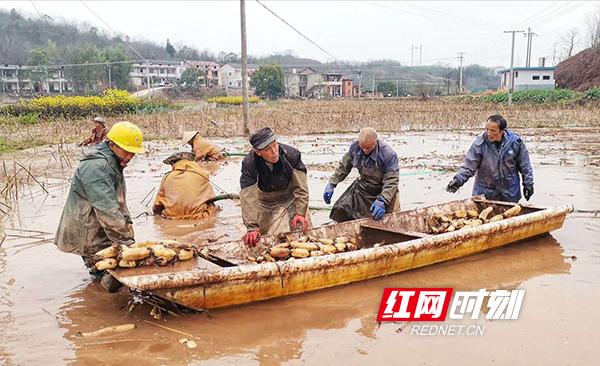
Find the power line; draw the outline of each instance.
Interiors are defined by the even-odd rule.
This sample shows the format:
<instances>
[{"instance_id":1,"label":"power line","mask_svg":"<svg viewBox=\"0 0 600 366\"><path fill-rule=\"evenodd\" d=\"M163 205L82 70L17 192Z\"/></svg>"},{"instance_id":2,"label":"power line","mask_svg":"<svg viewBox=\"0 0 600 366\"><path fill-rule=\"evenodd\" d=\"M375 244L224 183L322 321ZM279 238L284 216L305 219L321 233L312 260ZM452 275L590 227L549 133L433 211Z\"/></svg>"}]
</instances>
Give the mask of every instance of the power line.
<instances>
[{"instance_id":1,"label":"power line","mask_svg":"<svg viewBox=\"0 0 600 366\"><path fill-rule=\"evenodd\" d=\"M41 20L42 18L43 20L43 15L39 10L35 4L33 0L30 1L33 7L38 14Z\"/></svg>"},{"instance_id":2,"label":"power line","mask_svg":"<svg viewBox=\"0 0 600 366\"><path fill-rule=\"evenodd\" d=\"M420 17L430 20L436 21L443 20L449 23L469 28L477 28L484 29L488 31L498 31L500 28L493 28L486 24L477 25L472 23L464 23L445 16L437 16L428 12L427 11L427 15L405 9L401 9L382 4L377 3L372 1L367 1L367 3L380 7L398 12Z\"/></svg>"},{"instance_id":3,"label":"power line","mask_svg":"<svg viewBox=\"0 0 600 366\"><path fill-rule=\"evenodd\" d=\"M343 63L343 61L342 61L319 45L317 43L301 32L280 16L261 2L260 0L256 0L256 2L277 18L293 30L302 37L308 41L319 49L330 57L337 61L341 63Z\"/></svg>"},{"instance_id":4,"label":"power line","mask_svg":"<svg viewBox=\"0 0 600 366\"><path fill-rule=\"evenodd\" d=\"M119 34L106 22L83 1L79 2L85 7L97 18L107 27L114 33ZM125 40L122 40L136 55L142 59L149 65L149 64L148 60L135 49L130 43ZM147 75L148 83L148 97L150 97L151 88L150 79L150 74L148 71L148 77ZM179 89L174 86L173 85L173 89L183 96L185 95L179 90Z\"/></svg>"},{"instance_id":5,"label":"power line","mask_svg":"<svg viewBox=\"0 0 600 366\"><path fill-rule=\"evenodd\" d=\"M427 14L439 14L439 18L440 17L444 19L449 19L458 20L464 23L470 25L477 24L482 27L490 28L494 28L501 29L502 25L494 23L487 21L484 22L480 20L474 18L470 18L460 17L454 14L444 12L437 9L432 9L422 8L415 5L411 3L409 4L403 3L404 6L415 9L415 10L423 12Z\"/></svg>"},{"instance_id":6,"label":"power line","mask_svg":"<svg viewBox=\"0 0 600 366\"><path fill-rule=\"evenodd\" d=\"M582 3L578 3L574 2L575 3L568 3L564 6L560 8L555 9L553 12L549 13L542 17L537 19L530 23L531 24L539 23L539 22L543 20L544 21L549 18L553 16L563 9L565 9L565 10L561 12L560 16L565 16L563 15L567 14L576 9L582 5ZM571 6L569 7L567 9L567 6Z\"/></svg>"},{"instance_id":7,"label":"power line","mask_svg":"<svg viewBox=\"0 0 600 366\"><path fill-rule=\"evenodd\" d=\"M560 3L560 1L557 1L552 4L540 12L537 12L533 15L514 25L514 27L518 27L525 24L530 21L536 18L541 16L547 11L552 8L556 5Z\"/></svg>"}]
</instances>

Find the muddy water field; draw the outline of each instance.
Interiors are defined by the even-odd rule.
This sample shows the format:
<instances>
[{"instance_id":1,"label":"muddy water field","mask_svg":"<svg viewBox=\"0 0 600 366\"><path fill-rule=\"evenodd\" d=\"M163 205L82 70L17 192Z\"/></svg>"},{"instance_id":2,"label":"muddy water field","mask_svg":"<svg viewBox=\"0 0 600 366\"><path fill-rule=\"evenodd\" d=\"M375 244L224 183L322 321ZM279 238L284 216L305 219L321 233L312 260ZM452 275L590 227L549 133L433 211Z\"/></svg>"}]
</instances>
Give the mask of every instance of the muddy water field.
<instances>
[{"instance_id":1,"label":"muddy water field","mask_svg":"<svg viewBox=\"0 0 600 366\"><path fill-rule=\"evenodd\" d=\"M594 128L516 130L524 136L534 167L535 193L530 202L540 206L574 204L575 212L569 215L563 228L549 235L462 259L386 277L320 291L219 310L154 319L147 304L128 310L129 292L125 289L109 295L86 271L79 257L57 251L52 241L66 197L69 181L81 151L70 145L44 147L0 157L3 169L14 167L23 175L32 174L3 194L0 216L0 365L62 365L144 364L148 365L245 364L275 365L316 364L413 364L444 365L448 364L587 365L598 364L600 331L600 133ZM478 320L448 321L443 324L485 326L484 335L432 336L410 334L414 323L376 323L376 314L384 287L449 287L459 290L525 289L525 297L518 320ZM129 205L138 241L168 239L197 243L238 239L244 232L238 201L220 201L218 216L206 221L174 221L148 215L161 176L170 169L161 161L179 147L176 141L148 142L147 153L136 157L125 171ZM396 148L401 164L400 200L404 210L470 196L472 180L454 195L444 190L478 131L461 132L411 132L381 135ZM322 201L322 191L333 169L355 135L346 134L285 137L280 140L300 148L309 172L310 204L314 226L329 223L327 207ZM217 192L238 192L241 157L232 157L224 162L207 164ZM91 339L79 337L78 333L126 323L136 324L136 328L126 333ZM249 146L241 137L214 140L230 152L248 152ZM334 201L357 176L355 172L335 190ZM196 341L196 349L179 342L182 337Z\"/></svg>"}]
</instances>

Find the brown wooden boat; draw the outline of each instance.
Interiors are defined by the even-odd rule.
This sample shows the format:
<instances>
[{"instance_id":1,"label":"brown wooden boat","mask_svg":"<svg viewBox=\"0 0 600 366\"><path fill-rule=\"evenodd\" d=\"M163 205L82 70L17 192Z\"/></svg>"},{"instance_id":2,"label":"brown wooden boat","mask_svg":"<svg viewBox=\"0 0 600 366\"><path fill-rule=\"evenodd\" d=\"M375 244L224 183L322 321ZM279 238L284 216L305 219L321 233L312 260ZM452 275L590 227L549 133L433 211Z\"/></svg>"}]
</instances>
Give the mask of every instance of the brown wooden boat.
<instances>
[{"instance_id":1,"label":"brown wooden boat","mask_svg":"<svg viewBox=\"0 0 600 366\"><path fill-rule=\"evenodd\" d=\"M257 256L266 249L279 243L282 236L264 236L256 248L247 248L242 241L209 244L210 255L164 267L144 267L111 270L112 274L130 289L158 297L188 308L200 310L230 306L306 292L383 276L475 254L544 234L562 227L567 214L574 210L570 205L548 208L523 205L519 215L499 221L461 230L434 235L430 234L430 218L451 214L457 210L482 210L488 207L494 207L492 215L503 212L515 204L486 200L482 195L470 198L386 215L382 221L364 219L314 228L305 234L316 238L355 237L358 250L316 257L274 262L251 263L246 258L250 256ZM384 244L373 248L374 243Z\"/></svg>"}]
</instances>

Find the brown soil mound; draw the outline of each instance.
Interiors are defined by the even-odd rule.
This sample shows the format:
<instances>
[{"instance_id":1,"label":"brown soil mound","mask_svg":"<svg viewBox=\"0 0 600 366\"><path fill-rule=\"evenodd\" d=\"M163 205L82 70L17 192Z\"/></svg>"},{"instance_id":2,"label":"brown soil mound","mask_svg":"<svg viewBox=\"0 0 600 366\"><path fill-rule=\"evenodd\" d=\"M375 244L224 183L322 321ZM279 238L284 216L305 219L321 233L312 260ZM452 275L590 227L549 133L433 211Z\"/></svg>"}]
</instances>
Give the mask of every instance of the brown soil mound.
<instances>
[{"instance_id":1,"label":"brown soil mound","mask_svg":"<svg viewBox=\"0 0 600 366\"><path fill-rule=\"evenodd\" d=\"M600 86L600 48L589 48L584 50L572 57L558 64L555 73L555 77L557 85L562 88L566 88L580 91L584 91L596 86Z\"/></svg>"}]
</instances>

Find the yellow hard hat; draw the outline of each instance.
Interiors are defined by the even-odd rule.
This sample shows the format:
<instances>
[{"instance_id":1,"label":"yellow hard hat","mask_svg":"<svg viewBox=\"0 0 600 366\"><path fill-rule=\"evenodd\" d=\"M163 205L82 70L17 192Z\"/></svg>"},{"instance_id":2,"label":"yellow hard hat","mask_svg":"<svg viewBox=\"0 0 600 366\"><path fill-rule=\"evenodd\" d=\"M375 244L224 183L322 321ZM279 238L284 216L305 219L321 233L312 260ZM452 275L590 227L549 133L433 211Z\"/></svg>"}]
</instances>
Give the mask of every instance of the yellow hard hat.
<instances>
[{"instance_id":1,"label":"yellow hard hat","mask_svg":"<svg viewBox=\"0 0 600 366\"><path fill-rule=\"evenodd\" d=\"M140 129L134 124L127 121L115 123L107 134L107 138L126 151L132 153L144 153L144 148L142 144L143 140L143 135Z\"/></svg>"}]
</instances>

